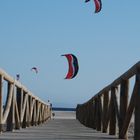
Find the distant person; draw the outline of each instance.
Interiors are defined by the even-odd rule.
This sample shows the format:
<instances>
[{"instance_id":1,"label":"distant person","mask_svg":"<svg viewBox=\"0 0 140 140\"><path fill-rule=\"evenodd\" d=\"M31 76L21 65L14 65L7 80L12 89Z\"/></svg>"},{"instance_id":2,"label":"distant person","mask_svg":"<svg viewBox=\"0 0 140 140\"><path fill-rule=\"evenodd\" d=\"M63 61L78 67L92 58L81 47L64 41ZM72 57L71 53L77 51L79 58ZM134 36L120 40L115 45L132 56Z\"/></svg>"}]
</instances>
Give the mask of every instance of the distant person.
<instances>
[{"instance_id":1,"label":"distant person","mask_svg":"<svg viewBox=\"0 0 140 140\"><path fill-rule=\"evenodd\" d=\"M52 114L53 119L54 119L55 113L53 111Z\"/></svg>"},{"instance_id":2,"label":"distant person","mask_svg":"<svg viewBox=\"0 0 140 140\"><path fill-rule=\"evenodd\" d=\"M50 110L52 110L52 103L50 103Z\"/></svg>"}]
</instances>

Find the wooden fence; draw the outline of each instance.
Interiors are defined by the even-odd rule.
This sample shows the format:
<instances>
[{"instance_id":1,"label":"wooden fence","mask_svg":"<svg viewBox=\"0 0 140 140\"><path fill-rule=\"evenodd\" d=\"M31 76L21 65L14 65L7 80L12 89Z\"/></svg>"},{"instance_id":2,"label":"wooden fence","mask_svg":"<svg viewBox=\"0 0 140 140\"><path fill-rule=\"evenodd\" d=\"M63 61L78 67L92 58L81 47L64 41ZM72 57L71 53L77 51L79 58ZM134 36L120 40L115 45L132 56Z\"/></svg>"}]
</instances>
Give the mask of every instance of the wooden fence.
<instances>
[{"instance_id":1,"label":"wooden fence","mask_svg":"<svg viewBox=\"0 0 140 140\"><path fill-rule=\"evenodd\" d=\"M108 133L111 135L117 135L121 139L127 139L128 137L128 129L131 121L134 115L134 140L140 140L140 62L139 62L136 64L125 73L118 78L109 85L103 89L88 101L86 103L82 104L78 104L76 110L76 116L79 121L86 126L95 129L104 133ZM132 87L132 91L130 90Z\"/></svg>"},{"instance_id":2,"label":"wooden fence","mask_svg":"<svg viewBox=\"0 0 140 140\"><path fill-rule=\"evenodd\" d=\"M51 109L49 104L47 104L41 100L37 97L33 95L30 91L19 82L10 76L4 71L0 69L0 133L4 131L11 131L15 129L25 128L30 126L37 125L44 122L50 118L51 116ZM4 100L5 97L5 102Z\"/></svg>"}]
</instances>

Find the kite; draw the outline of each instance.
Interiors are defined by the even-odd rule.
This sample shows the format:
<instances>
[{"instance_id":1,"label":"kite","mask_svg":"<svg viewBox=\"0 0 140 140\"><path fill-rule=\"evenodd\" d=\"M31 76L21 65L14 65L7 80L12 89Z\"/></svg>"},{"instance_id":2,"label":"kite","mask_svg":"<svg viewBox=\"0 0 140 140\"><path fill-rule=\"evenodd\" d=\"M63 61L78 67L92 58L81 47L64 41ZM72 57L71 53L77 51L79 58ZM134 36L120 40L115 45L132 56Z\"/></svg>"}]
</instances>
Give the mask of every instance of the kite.
<instances>
[{"instance_id":1,"label":"kite","mask_svg":"<svg viewBox=\"0 0 140 140\"><path fill-rule=\"evenodd\" d=\"M68 72L65 78L66 79L70 79L74 78L77 74L79 69L78 62L78 61L75 55L71 54L65 54L60 56L65 56L67 58L69 67Z\"/></svg>"},{"instance_id":2,"label":"kite","mask_svg":"<svg viewBox=\"0 0 140 140\"><path fill-rule=\"evenodd\" d=\"M94 0L95 6L95 13L96 13L100 12L102 8L102 4L101 0ZM90 1L91 0L85 0L86 3Z\"/></svg>"},{"instance_id":3,"label":"kite","mask_svg":"<svg viewBox=\"0 0 140 140\"><path fill-rule=\"evenodd\" d=\"M32 72L33 70L37 73L38 73L38 69L36 67L32 67L31 70Z\"/></svg>"}]
</instances>

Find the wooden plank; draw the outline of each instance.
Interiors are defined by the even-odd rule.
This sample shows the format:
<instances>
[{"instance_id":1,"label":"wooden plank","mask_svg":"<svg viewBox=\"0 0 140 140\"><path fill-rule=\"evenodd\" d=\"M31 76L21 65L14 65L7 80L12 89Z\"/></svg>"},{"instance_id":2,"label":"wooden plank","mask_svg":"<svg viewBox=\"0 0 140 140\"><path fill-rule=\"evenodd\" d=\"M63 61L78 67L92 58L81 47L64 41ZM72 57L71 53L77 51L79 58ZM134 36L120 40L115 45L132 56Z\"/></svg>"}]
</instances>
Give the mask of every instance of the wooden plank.
<instances>
[{"instance_id":1,"label":"wooden plank","mask_svg":"<svg viewBox=\"0 0 140 140\"><path fill-rule=\"evenodd\" d=\"M10 111L11 105L12 105L13 93L14 85L10 83L8 83L7 91L8 93L7 92L7 97L6 101L5 108L3 115L3 124L6 122L8 115Z\"/></svg>"},{"instance_id":2,"label":"wooden plank","mask_svg":"<svg viewBox=\"0 0 140 140\"><path fill-rule=\"evenodd\" d=\"M21 122L23 122L24 117L26 109L27 100L28 98L28 94L24 93L24 99L22 109L21 118Z\"/></svg>"},{"instance_id":3,"label":"wooden plank","mask_svg":"<svg viewBox=\"0 0 140 140\"><path fill-rule=\"evenodd\" d=\"M19 122L20 124L19 124L21 128L22 122L21 124L22 121L22 112L23 98L23 90L24 89L20 88L17 87L16 99L17 103L18 110L19 116Z\"/></svg>"},{"instance_id":4,"label":"wooden plank","mask_svg":"<svg viewBox=\"0 0 140 140\"><path fill-rule=\"evenodd\" d=\"M136 81L135 83L132 95L130 101L126 114L123 124L123 126L119 137L122 138L124 138L126 135L129 125L131 119L134 109L135 105L136 95L138 91L138 84Z\"/></svg>"},{"instance_id":5,"label":"wooden plank","mask_svg":"<svg viewBox=\"0 0 140 140\"><path fill-rule=\"evenodd\" d=\"M97 107L98 105L97 110L97 117L96 115L97 119L97 131L101 131L102 123L102 115L101 117L102 113L102 109L101 100L101 96L99 96L97 100Z\"/></svg>"},{"instance_id":6,"label":"wooden plank","mask_svg":"<svg viewBox=\"0 0 140 140\"><path fill-rule=\"evenodd\" d=\"M119 125L119 134L120 136L123 125L124 120L126 116L127 109L128 105L128 101L129 87L129 80L122 80L120 87L120 110ZM125 139L127 136L127 132L124 137Z\"/></svg>"},{"instance_id":7,"label":"wooden plank","mask_svg":"<svg viewBox=\"0 0 140 140\"><path fill-rule=\"evenodd\" d=\"M110 101L108 103L108 107L107 111L106 118L104 126L105 130L108 130L108 127L110 119L111 106L111 99L107 100Z\"/></svg>"},{"instance_id":8,"label":"wooden plank","mask_svg":"<svg viewBox=\"0 0 140 140\"><path fill-rule=\"evenodd\" d=\"M103 133L107 133L107 129L108 123L107 118L109 117L107 117L109 113L108 109L109 111L109 92L105 92L103 95L103 131L102 129Z\"/></svg>"},{"instance_id":9,"label":"wooden plank","mask_svg":"<svg viewBox=\"0 0 140 140\"><path fill-rule=\"evenodd\" d=\"M111 107L110 105L111 109L110 114L110 118L109 131L110 136L111 135L115 135L116 133L116 113L114 103L114 97L115 91L115 87L112 87L111 92L111 102L110 100L111 104Z\"/></svg>"},{"instance_id":10,"label":"wooden plank","mask_svg":"<svg viewBox=\"0 0 140 140\"><path fill-rule=\"evenodd\" d=\"M53 119L55 120L51 120L45 124L41 125L37 127L32 127L20 130L21 131L17 130L11 133L2 133L4 134L0 136L0 140L18 140L16 139L21 140L99 140L118 140L117 137L118 136L111 136L105 133L101 133L96 131L91 128L84 127L80 122L74 119Z\"/></svg>"},{"instance_id":11,"label":"wooden plank","mask_svg":"<svg viewBox=\"0 0 140 140\"><path fill-rule=\"evenodd\" d=\"M94 128L94 108L93 101L91 101L90 104L90 127L93 128Z\"/></svg>"},{"instance_id":12,"label":"wooden plank","mask_svg":"<svg viewBox=\"0 0 140 140\"><path fill-rule=\"evenodd\" d=\"M91 118L90 113L90 101L86 106L86 125L87 127L91 127L90 124L90 116Z\"/></svg>"},{"instance_id":13,"label":"wooden plank","mask_svg":"<svg viewBox=\"0 0 140 140\"><path fill-rule=\"evenodd\" d=\"M30 110L31 108L30 113L30 121L32 126L33 124L32 125L33 112L35 101L35 99L32 99L31 103L32 101L31 106Z\"/></svg>"},{"instance_id":14,"label":"wooden plank","mask_svg":"<svg viewBox=\"0 0 140 140\"><path fill-rule=\"evenodd\" d=\"M3 97L2 95L3 95L2 91L3 83L3 77L4 76L0 75L0 134L2 131L2 127L3 113L3 105L2 101Z\"/></svg>"},{"instance_id":15,"label":"wooden plank","mask_svg":"<svg viewBox=\"0 0 140 140\"><path fill-rule=\"evenodd\" d=\"M14 128L15 123L14 125L15 122L14 117L15 117L14 114L15 116L14 103L14 85L10 83L8 83L8 94L9 96L7 98L6 105L6 109L3 116L3 124L7 123L7 126L6 131L12 131Z\"/></svg>"},{"instance_id":16,"label":"wooden plank","mask_svg":"<svg viewBox=\"0 0 140 140\"><path fill-rule=\"evenodd\" d=\"M135 101L135 122L134 120L135 124L134 135L134 140L140 140L140 70L138 70L138 72L136 76L136 81L138 84L138 88Z\"/></svg>"},{"instance_id":17,"label":"wooden plank","mask_svg":"<svg viewBox=\"0 0 140 140\"><path fill-rule=\"evenodd\" d=\"M16 100L15 101L15 129L20 129L20 119L19 112Z\"/></svg>"},{"instance_id":18,"label":"wooden plank","mask_svg":"<svg viewBox=\"0 0 140 140\"><path fill-rule=\"evenodd\" d=\"M114 94L112 95L113 97L113 101L115 109L115 113L116 113L117 120L119 120L120 116L118 105L118 100L116 95L116 91L119 89L115 88L114 90Z\"/></svg>"},{"instance_id":19,"label":"wooden plank","mask_svg":"<svg viewBox=\"0 0 140 140\"><path fill-rule=\"evenodd\" d=\"M91 128L96 129L96 111L95 107L96 109L96 105L95 101L91 101L93 102L93 113L92 111L93 115L93 119L92 117L93 121L93 127Z\"/></svg>"}]
</instances>

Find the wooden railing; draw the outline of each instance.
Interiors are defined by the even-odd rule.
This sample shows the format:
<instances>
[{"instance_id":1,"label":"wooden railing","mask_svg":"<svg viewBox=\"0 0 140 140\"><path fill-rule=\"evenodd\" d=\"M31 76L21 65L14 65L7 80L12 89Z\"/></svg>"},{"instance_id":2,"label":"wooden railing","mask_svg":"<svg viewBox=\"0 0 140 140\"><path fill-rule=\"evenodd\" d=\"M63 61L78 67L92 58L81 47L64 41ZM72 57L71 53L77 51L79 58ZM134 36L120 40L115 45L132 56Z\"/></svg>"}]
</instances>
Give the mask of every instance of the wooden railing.
<instances>
[{"instance_id":1,"label":"wooden railing","mask_svg":"<svg viewBox=\"0 0 140 140\"><path fill-rule=\"evenodd\" d=\"M41 100L37 97L33 95L30 91L19 82L14 79L10 76L4 71L0 69L0 133L4 131L11 131L15 129L25 128L30 126L37 125L44 122L50 118L51 116L51 109L49 104L47 104ZM5 102L4 100L5 97Z\"/></svg>"},{"instance_id":2,"label":"wooden railing","mask_svg":"<svg viewBox=\"0 0 140 140\"><path fill-rule=\"evenodd\" d=\"M95 129L104 133L108 133L111 135L117 135L120 139L124 138L128 138L128 129L130 125L130 122L133 122L134 126L134 139L136 140L140 140L140 62L136 64L125 73L118 78L109 85L103 89L88 101L86 103L82 104L78 104L76 110L76 116L79 121L86 126ZM134 118L134 121L131 120ZM132 87L132 92L131 90ZM131 96L130 98L128 97Z\"/></svg>"}]
</instances>

